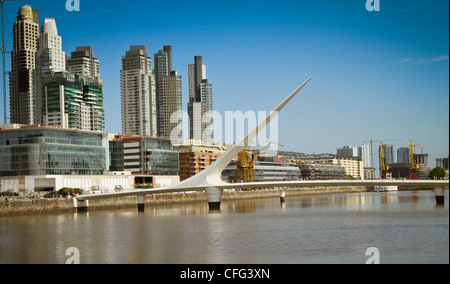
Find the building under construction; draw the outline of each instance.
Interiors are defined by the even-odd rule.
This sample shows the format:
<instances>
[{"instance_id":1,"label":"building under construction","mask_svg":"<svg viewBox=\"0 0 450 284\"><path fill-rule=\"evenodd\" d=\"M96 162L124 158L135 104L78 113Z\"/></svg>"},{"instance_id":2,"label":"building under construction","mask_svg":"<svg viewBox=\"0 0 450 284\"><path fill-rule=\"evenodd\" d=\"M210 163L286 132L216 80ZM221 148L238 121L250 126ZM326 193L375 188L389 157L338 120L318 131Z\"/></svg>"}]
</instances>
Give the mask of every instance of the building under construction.
<instances>
[{"instance_id":1,"label":"building under construction","mask_svg":"<svg viewBox=\"0 0 450 284\"><path fill-rule=\"evenodd\" d=\"M345 169L341 165L337 164L327 163L311 162L301 164L297 164L302 174L302 178L308 180L322 180L341 179L345 179L347 176Z\"/></svg>"},{"instance_id":2,"label":"building under construction","mask_svg":"<svg viewBox=\"0 0 450 284\"><path fill-rule=\"evenodd\" d=\"M411 178L411 168L410 163L394 163L389 165L390 169L389 170L392 175L392 178L399 179L399 178L403 178L407 179ZM420 168L416 170L418 180L419 179L428 179L429 170Z\"/></svg>"}]
</instances>

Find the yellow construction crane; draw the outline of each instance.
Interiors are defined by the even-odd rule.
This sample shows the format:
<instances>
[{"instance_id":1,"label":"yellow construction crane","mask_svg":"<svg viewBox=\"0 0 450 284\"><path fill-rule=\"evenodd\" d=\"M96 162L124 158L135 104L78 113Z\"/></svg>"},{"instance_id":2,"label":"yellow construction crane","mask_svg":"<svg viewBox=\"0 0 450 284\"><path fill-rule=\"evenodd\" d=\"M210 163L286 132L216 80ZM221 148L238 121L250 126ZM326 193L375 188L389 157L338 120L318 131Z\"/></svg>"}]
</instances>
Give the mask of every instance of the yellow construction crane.
<instances>
[{"instance_id":1,"label":"yellow construction crane","mask_svg":"<svg viewBox=\"0 0 450 284\"><path fill-rule=\"evenodd\" d=\"M247 182L255 182L255 174L254 163L265 150L269 147L271 143L275 143L281 146L284 146L272 141L265 141L269 143L260 150L255 150L262 145L260 145L253 148L244 148L238 155L237 165L236 172L236 179L238 183Z\"/></svg>"},{"instance_id":2,"label":"yellow construction crane","mask_svg":"<svg viewBox=\"0 0 450 284\"><path fill-rule=\"evenodd\" d=\"M389 166L388 166L384 156L384 154L382 142L380 142L380 163L381 179L386 179L387 175L387 173L389 170Z\"/></svg>"},{"instance_id":3,"label":"yellow construction crane","mask_svg":"<svg viewBox=\"0 0 450 284\"><path fill-rule=\"evenodd\" d=\"M419 165L417 165L414 161L414 154L412 140L410 140L409 154L410 156L411 161L410 166L411 173L410 176L411 179L418 179L418 177L417 170L419 169Z\"/></svg>"}]
</instances>

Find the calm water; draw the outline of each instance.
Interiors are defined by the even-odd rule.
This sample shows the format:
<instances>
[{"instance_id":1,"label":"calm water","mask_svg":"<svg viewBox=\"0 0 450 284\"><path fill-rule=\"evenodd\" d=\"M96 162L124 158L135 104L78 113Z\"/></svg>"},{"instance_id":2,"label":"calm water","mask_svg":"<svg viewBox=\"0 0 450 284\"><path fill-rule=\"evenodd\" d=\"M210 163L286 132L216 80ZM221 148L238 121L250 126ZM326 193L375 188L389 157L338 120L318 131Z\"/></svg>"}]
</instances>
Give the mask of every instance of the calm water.
<instances>
[{"instance_id":1,"label":"calm water","mask_svg":"<svg viewBox=\"0 0 450 284\"><path fill-rule=\"evenodd\" d=\"M138 213L135 209L107 211L95 211L85 214L69 214L5 217L0 217L0 263L65 263L68 258L65 251L72 246L78 249L81 263L239 263L264 264L289 263L365 263L369 256L365 255L367 247L376 247L380 251L380 263L449 263L449 213L448 189L445 193L445 206L435 207L434 191L406 191L383 193L340 194L323 196L288 197L285 205L281 205L279 198L222 202L222 213L209 213L206 204L146 208L146 212Z\"/></svg>"}]
</instances>

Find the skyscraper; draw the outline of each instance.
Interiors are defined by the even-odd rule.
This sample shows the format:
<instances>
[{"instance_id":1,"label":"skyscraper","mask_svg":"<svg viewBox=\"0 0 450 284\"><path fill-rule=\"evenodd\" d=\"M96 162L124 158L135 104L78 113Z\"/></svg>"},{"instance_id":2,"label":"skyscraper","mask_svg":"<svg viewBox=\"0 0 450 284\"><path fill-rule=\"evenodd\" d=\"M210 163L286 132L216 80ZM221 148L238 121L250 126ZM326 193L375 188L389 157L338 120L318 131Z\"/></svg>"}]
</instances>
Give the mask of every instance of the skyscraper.
<instances>
[{"instance_id":1,"label":"skyscraper","mask_svg":"<svg viewBox=\"0 0 450 284\"><path fill-rule=\"evenodd\" d=\"M122 110L122 130L123 134L131 134L143 136L147 135L156 136L158 132L157 117L157 106L155 86L155 79L152 73L151 58L149 57L146 44L137 46L131 46L130 49L122 59L121 82Z\"/></svg>"},{"instance_id":2,"label":"skyscraper","mask_svg":"<svg viewBox=\"0 0 450 284\"><path fill-rule=\"evenodd\" d=\"M162 137L169 138L174 142L174 140L182 140L182 76L177 74L177 71L172 71L172 46L164 46L163 49L154 54L156 90L158 121L158 136Z\"/></svg>"},{"instance_id":3,"label":"skyscraper","mask_svg":"<svg viewBox=\"0 0 450 284\"><path fill-rule=\"evenodd\" d=\"M58 33L55 19L51 18L45 18L43 26L41 28L41 34L39 35L36 56L36 66L33 72L33 90L35 99L34 102L34 122L37 124L43 124L42 110L43 106L42 83L42 75L52 72L61 72L66 70L66 64L65 52L62 51L62 40Z\"/></svg>"},{"instance_id":4,"label":"skyscraper","mask_svg":"<svg viewBox=\"0 0 450 284\"><path fill-rule=\"evenodd\" d=\"M397 163L410 163L410 151L409 147L401 147L397 149Z\"/></svg>"},{"instance_id":5,"label":"skyscraper","mask_svg":"<svg viewBox=\"0 0 450 284\"><path fill-rule=\"evenodd\" d=\"M162 137L169 138L174 143L182 140L183 136L182 89L182 76L178 75L177 71L171 71L169 76L162 76L162 87L159 101L161 113L160 117L161 125L160 134Z\"/></svg>"},{"instance_id":6,"label":"skyscraper","mask_svg":"<svg viewBox=\"0 0 450 284\"><path fill-rule=\"evenodd\" d=\"M394 149L392 144L383 144L383 149L384 157L386 161L387 164L389 165L394 163ZM378 149L380 154L380 146Z\"/></svg>"},{"instance_id":7,"label":"skyscraper","mask_svg":"<svg viewBox=\"0 0 450 284\"><path fill-rule=\"evenodd\" d=\"M102 84L102 80L100 76L99 60L95 56L92 46L82 46L80 47L76 47L76 51L71 53L71 57L67 61L67 71L72 72L70 73L78 74L85 77L89 77L93 79L97 79Z\"/></svg>"},{"instance_id":8,"label":"skyscraper","mask_svg":"<svg viewBox=\"0 0 450 284\"><path fill-rule=\"evenodd\" d=\"M206 76L206 66L202 64L202 56L195 56L194 60L196 64L191 64L188 66L189 80L189 99L188 108L190 132L190 139L196 139L206 141L212 141L214 137L212 127L212 112L213 108L212 101L212 84L208 83Z\"/></svg>"},{"instance_id":9,"label":"skyscraper","mask_svg":"<svg viewBox=\"0 0 450 284\"><path fill-rule=\"evenodd\" d=\"M67 60L67 71L71 73L79 76L82 85L83 101L81 104L80 129L84 130L99 131L104 131L105 127L105 120L103 98L103 80L100 75L100 65L99 61L95 56L92 46L78 46L76 49Z\"/></svg>"},{"instance_id":10,"label":"skyscraper","mask_svg":"<svg viewBox=\"0 0 450 284\"><path fill-rule=\"evenodd\" d=\"M358 147L358 156L362 159L364 168L371 168L372 166L372 158L370 154L370 146L364 144Z\"/></svg>"},{"instance_id":11,"label":"skyscraper","mask_svg":"<svg viewBox=\"0 0 450 284\"><path fill-rule=\"evenodd\" d=\"M163 50L159 50L158 53L154 53L154 65L155 85L157 105L157 116L158 132L158 136L163 137L165 136L164 129L164 110L162 100L162 85L163 77L169 76L169 75L172 70L172 46L163 46Z\"/></svg>"},{"instance_id":12,"label":"skyscraper","mask_svg":"<svg viewBox=\"0 0 450 284\"><path fill-rule=\"evenodd\" d=\"M41 74L42 86L42 99L43 103L42 111L43 123L50 125L57 125L76 129L103 132L105 129L105 121L103 99L103 82L99 72L99 61L94 55L92 47L89 46L85 47L77 47L76 49L67 60L67 71L47 70Z\"/></svg>"},{"instance_id":13,"label":"skyscraper","mask_svg":"<svg viewBox=\"0 0 450 284\"><path fill-rule=\"evenodd\" d=\"M102 85L93 79L69 72L64 71L62 72L55 72L47 73L42 75L43 96L43 120L45 125L57 125L66 128L103 132L105 128L102 94Z\"/></svg>"},{"instance_id":14,"label":"skyscraper","mask_svg":"<svg viewBox=\"0 0 450 284\"><path fill-rule=\"evenodd\" d=\"M19 8L17 19L13 25L13 49L11 53L10 91L10 122L21 124L34 124L34 107L35 101L32 82L33 70L35 67L35 56L37 49L37 42L39 34L39 14L38 10L33 10L30 4Z\"/></svg>"}]
</instances>

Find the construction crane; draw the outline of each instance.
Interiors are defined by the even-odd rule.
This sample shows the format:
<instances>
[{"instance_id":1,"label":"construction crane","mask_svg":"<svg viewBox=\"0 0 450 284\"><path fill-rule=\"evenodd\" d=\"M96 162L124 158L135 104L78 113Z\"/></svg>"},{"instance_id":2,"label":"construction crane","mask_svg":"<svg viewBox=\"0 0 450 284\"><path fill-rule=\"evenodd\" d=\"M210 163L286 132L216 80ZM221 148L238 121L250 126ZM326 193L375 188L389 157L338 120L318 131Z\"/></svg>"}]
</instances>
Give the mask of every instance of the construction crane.
<instances>
[{"instance_id":1,"label":"construction crane","mask_svg":"<svg viewBox=\"0 0 450 284\"><path fill-rule=\"evenodd\" d=\"M428 145L432 145L432 143L429 143L425 144L413 144L414 148L414 153L416 153L416 146L422 146L421 149L421 154L423 154L423 146Z\"/></svg>"},{"instance_id":2,"label":"construction crane","mask_svg":"<svg viewBox=\"0 0 450 284\"><path fill-rule=\"evenodd\" d=\"M382 142L380 142L380 165L381 179L386 179L388 174L389 168L385 159L384 154Z\"/></svg>"},{"instance_id":3,"label":"construction crane","mask_svg":"<svg viewBox=\"0 0 450 284\"><path fill-rule=\"evenodd\" d=\"M255 174L254 163L265 150L273 143L275 143L283 147L283 145L273 141L265 141L269 143L260 150L255 150L262 145L260 145L253 148L244 148L238 155L237 165L236 172L236 179L238 183L245 182L255 182Z\"/></svg>"},{"instance_id":4,"label":"construction crane","mask_svg":"<svg viewBox=\"0 0 450 284\"><path fill-rule=\"evenodd\" d=\"M1 23L2 43L1 47L2 53L2 64L3 94L3 120L4 124L7 124L6 103L6 57L6 48L5 41L4 20L4 2L7 1L16 1L14 0L0 0L1 6Z\"/></svg>"},{"instance_id":5,"label":"construction crane","mask_svg":"<svg viewBox=\"0 0 450 284\"><path fill-rule=\"evenodd\" d=\"M414 161L414 154L412 140L410 140L409 153L411 161L410 166L411 173L410 176L411 179L418 179L418 175L417 170L419 169L419 165L417 165Z\"/></svg>"},{"instance_id":6,"label":"construction crane","mask_svg":"<svg viewBox=\"0 0 450 284\"><path fill-rule=\"evenodd\" d=\"M401 139L387 139L377 140L369 139L371 140L366 140L362 142L365 143L370 143L370 154L371 166L373 169L373 154L374 156L373 149L373 142L391 141L399 140L403 140Z\"/></svg>"}]
</instances>

